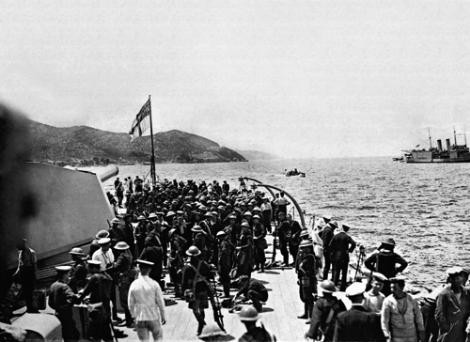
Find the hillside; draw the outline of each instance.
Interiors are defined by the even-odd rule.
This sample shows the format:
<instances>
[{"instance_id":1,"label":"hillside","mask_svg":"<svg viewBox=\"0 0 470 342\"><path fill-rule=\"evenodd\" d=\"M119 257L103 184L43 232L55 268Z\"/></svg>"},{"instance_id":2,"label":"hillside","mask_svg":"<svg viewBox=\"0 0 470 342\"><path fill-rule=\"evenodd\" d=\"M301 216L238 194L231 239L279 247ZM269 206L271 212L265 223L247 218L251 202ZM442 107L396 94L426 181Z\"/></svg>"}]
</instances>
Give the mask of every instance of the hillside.
<instances>
[{"instance_id":1,"label":"hillside","mask_svg":"<svg viewBox=\"0 0 470 342\"><path fill-rule=\"evenodd\" d=\"M149 136L140 137L131 142L130 136L125 133L117 133L100 130L86 126L78 126L62 128L47 125L30 120L30 128L32 143L31 159L35 161L77 165L85 165L115 163L141 163L150 161L151 141ZM200 136L176 130L154 134L154 139L157 163L169 162L194 163L205 162L219 162L246 161L242 155L228 148L219 145L215 142Z\"/></svg>"},{"instance_id":2,"label":"hillside","mask_svg":"<svg viewBox=\"0 0 470 342\"><path fill-rule=\"evenodd\" d=\"M247 159L251 161L258 160L270 160L281 159L281 157L265 152L253 150L237 150L238 153L242 155Z\"/></svg>"}]
</instances>

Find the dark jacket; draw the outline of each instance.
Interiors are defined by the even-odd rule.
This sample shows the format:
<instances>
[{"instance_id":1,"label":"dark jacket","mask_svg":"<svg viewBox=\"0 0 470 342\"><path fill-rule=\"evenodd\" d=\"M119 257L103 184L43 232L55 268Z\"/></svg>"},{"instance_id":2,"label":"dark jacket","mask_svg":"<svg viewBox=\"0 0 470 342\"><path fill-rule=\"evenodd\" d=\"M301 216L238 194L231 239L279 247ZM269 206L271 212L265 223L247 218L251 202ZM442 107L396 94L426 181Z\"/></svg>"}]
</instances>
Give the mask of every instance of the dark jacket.
<instances>
[{"instance_id":1,"label":"dark jacket","mask_svg":"<svg viewBox=\"0 0 470 342\"><path fill-rule=\"evenodd\" d=\"M339 312L345 311L345 307L343 303L335 297L331 296L332 297L320 297L315 303L312 312L310 326L309 330L306 335L310 338L315 339L320 339L322 335L325 335L325 342L332 341L334 332L334 328L335 318Z\"/></svg>"},{"instance_id":2,"label":"dark jacket","mask_svg":"<svg viewBox=\"0 0 470 342\"><path fill-rule=\"evenodd\" d=\"M139 259L147 260L153 262L154 264L150 273L149 276L153 279L159 282L161 281L162 272L163 264L163 251L161 247L153 246L146 246L140 255Z\"/></svg>"},{"instance_id":3,"label":"dark jacket","mask_svg":"<svg viewBox=\"0 0 470 342\"><path fill-rule=\"evenodd\" d=\"M364 265L369 269L373 271L381 273L388 278L395 277L397 273L401 272L407 267L408 263L399 255L397 253L383 250L379 250L381 251L376 251L372 254L364 261ZM399 263L399 267L395 266Z\"/></svg>"},{"instance_id":4,"label":"dark jacket","mask_svg":"<svg viewBox=\"0 0 470 342\"><path fill-rule=\"evenodd\" d=\"M445 342L464 341L466 335L465 331L466 323L470 313L470 295L468 290L462 287L462 290L460 300L460 304L451 288L448 286L443 289L437 297L436 310L435 316L439 326L440 339L439 341Z\"/></svg>"},{"instance_id":5,"label":"dark jacket","mask_svg":"<svg viewBox=\"0 0 470 342\"><path fill-rule=\"evenodd\" d=\"M333 342L373 342L386 341L381 330L380 316L377 314L369 312L363 307L359 305L353 305L351 309L347 311L339 313L336 319L334 337Z\"/></svg>"},{"instance_id":6,"label":"dark jacket","mask_svg":"<svg viewBox=\"0 0 470 342\"><path fill-rule=\"evenodd\" d=\"M330 249L330 243L334 236L334 232L333 228L329 225L328 225L321 231L320 236L323 242L324 254L327 253L329 253Z\"/></svg>"},{"instance_id":7,"label":"dark jacket","mask_svg":"<svg viewBox=\"0 0 470 342\"><path fill-rule=\"evenodd\" d=\"M345 232L343 231L335 235L331 240L329 245L329 249L331 254L331 258L333 262L338 261L344 261L349 260L349 254L355 249L356 245L355 241Z\"/></svg>"},{"instance_id":8,"label":"dark jacket","mask_svg":"<svg viewBox=\"0 0 470 342\"><path fill-rule=\"evenodd\" d=\"M240 288L237 294L238 295L242 294L247 297L249 291L254 291L258 293L259 294L262 301L267 301L268 297L268 292L266 288L259 280L251 278L242 288Z\"/></svg>"}]
</instances>

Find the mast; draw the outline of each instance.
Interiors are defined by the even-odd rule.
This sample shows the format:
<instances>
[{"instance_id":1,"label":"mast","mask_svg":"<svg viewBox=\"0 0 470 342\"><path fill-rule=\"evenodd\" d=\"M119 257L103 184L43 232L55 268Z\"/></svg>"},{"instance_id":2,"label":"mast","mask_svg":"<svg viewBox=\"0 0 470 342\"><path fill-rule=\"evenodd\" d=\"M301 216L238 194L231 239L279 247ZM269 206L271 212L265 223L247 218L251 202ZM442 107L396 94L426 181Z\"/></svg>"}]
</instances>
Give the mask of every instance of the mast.
<instances>
[{"instance_id":1,"label":"mast","mask_svg":"<svg viewBox=\"0 0 470 342\"><path fill-rule=\"evenodd\" d=\"M149 95L149 103L150 111L149 115L150 123L151 143L151 158L150 163L151 168L150 173L151 171L152 185L154 186L156 185L156 181L155 162L155 156L154 143L153 122L152 116L151 101L151 95Z\"/></svg>"},{"instance_id":2,"label":"mast","mask_svg":"<svg viewBox=\"0 0 470 342\"><path fill-rule=\"evenodd\" d=\"M429 144L429 148L432 149L432 141L430 129L428 126L428 134Z\"/></svg>"}]
</instances>

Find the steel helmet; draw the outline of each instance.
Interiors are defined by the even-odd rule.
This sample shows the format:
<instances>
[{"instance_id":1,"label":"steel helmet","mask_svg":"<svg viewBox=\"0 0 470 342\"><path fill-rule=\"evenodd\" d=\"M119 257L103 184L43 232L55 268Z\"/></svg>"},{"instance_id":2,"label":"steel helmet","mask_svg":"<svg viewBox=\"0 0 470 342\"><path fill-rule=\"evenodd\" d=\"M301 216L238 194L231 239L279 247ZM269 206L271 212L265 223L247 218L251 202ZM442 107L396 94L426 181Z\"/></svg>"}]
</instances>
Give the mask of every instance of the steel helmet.
<instances>
[{"instance_id":1,"label":"steel helmet","mask_svg":"<svg viewBox=\"0 0 470 342\"><path fill-rule=\"evenodd\" d=\"M259 319L259 315L257 310L251 305L247 306L245 306L239 313L240 320L243 322L244 321L256 321Z\"/></svg>"},{"instance_id":2,"label":"steel helmet","mask_svg":"<svg viewBox=\"0 0 470 342\"><path fill-rule=\"evenodd\" d=\"M193 245L194 246L190 246L186 252L187 255L190 256L197 256L201 254L201 252L198 247L197 247Z\"/></svg>"},{"instance_id":3,"label":"steel helmet","mask_svg":"<svg viewBox=\"0 0 470 342\"><path fill-rule=\"evenodd\" d=\"M70 252L69 253L69 254L76 255L84 256L85 254L82 248L78 247L73 247L75 248L72 248Z\"/></svg>"}]
</instances>

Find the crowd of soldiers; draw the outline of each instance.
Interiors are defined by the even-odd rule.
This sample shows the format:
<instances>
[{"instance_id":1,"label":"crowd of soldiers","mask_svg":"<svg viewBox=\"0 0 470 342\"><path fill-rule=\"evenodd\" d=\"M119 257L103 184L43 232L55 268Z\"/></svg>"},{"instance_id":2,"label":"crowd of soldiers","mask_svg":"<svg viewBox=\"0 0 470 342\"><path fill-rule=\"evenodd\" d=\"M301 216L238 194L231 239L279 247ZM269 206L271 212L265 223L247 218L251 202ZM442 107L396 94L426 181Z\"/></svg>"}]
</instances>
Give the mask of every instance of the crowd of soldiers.
<instances>
[{"instance_id":1,"label":"crowd of soldiers","mask_svg":"<svg viewBox=\"0 0 470 342\"><path fill-rule=\"evenodd\" d=\"M268 298L268 293L263 284L252 277L253 271L264 272L264 268L275 260L266 260L267 234L271 233L275 236L274 249L278 248L282 256L281 267L293 266L298 276L299 294L304 306L304 313L298 317L310 324L306 338L327 341L437 341L464 342L467 337L465 329L470 310L470 294L464 287L468 273L461 269L450 269L449 284L437 297L437 303L425 313L416 300L404 291L405 281L398 274L407 267L407 262L394 251L395 243L392 238L385 240L376 251L364 260L364 267L370 271L367 283L354 283L347 288L346 279L349 263L349 254L355 250L356 242L348 235L349 226L343 225L340 233L334 233L340 225L328 217L322 218L313 231L304 230L288 213L288 202L281 192L272 202L264 193L247 188L243 182L238 189L230 189L229 184L165 181L152 188L139 179L133 181L126 180L126 201L110 201L118 207L125 203L126 213L109 222L109 229L98 231L87 256L80 248L72 248L73 267L58 267L58 280L51 289L50 303L61 321L65 340L75 340L77 336L70 310L71 304L88 299L88 303L97 307L90 314L89 338L108 340L119 335L113 324L135 327L141 341L152 334L155 340L162 338L162 325L166 320L161 291L172 287L175 296L186 300L197 321L197 334L200 335L206 323L205 311L211 304L215 321L223 329L220 319L220 305L216 292L216 274L225 298L232 303L240 298L253 304L239 313L248 330L240 341L274 340L274 336L255 324L264 303ZM333 294L338 290L344 291L352 304L350 310ZM125 313L125 320L121 324L117 313L116 291ZM153 309L145 309L150 295L159 304ZM229 292L234 285L238 286L237 294L232 298ZM170 283L164 283L165 272L169 275ZM118 178L115 189L123 187ZM365 252L360 245L359 258Z\"/></svg>"},{"instance_id":2,"label":"crowd of soldiers","mask_svg":"<svg viewBox=\"0 0 470 342\"><path fill-rule=\"evenodd\" d=\"M56 310L61 321L65 340L76 340L78 330L72 327L70 307L88 297L88 304L102 304L90 313L89 338L108 340L114 336L121 337L119 330L113 329L114 325L124 325L136 328L140 337L146 331L157 339L161 338L161 324L142 327L135 311L136 302L140 297L138 286L135 294L130 294L137 275L135 264L139 266L141 278L143 267L148 269L147 278L156 282L156 288L163 290L173 288L175 296L186 300L198 323L196 334L200 335L205 325L205 309L211 305L216 323L223 328L220 312L221 305L215 292L217 275L223 290L223 298L232 304L241 301L252 303L255 312L261 312L263 303L268 299L268 292L263 283L251 277L253 271L264 272L266 263L267 234L272 232L272 222L276 224L274 232L279 242L278 247L283 257L282 266L294 265L301 242L301 227L287 212L288 203L282 192L272 202L262 192L247 188L242 181L240 188L231 190L228 183L205 183L165 181L152 188L138 179L125 178L125 187L118 178L115 182L115 196L109 195L110 203L118 208L125 205L127 211L109 222L109 228L97 232L87 254L80 248L74 248L69 252L74 262L70 269L63 266L57 267L58 281L51 287L50 306ZM117 300L115 293L119 293L119 301L124 310L125 320L121 322L117 314ZM230 295L230 290L235 285L238 291L233 299ZM170 283L164 283L165 273L169 275ZM61 306L67 306L67 311L60 310ZM241 317L245 315L246 310L242 310ZM288 262L290 253L293 262ZM125 202L121 194L126 194Z\"/></svg>"}]
</instances>

